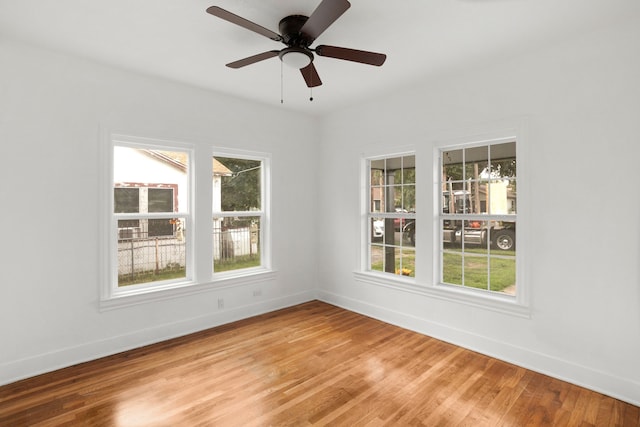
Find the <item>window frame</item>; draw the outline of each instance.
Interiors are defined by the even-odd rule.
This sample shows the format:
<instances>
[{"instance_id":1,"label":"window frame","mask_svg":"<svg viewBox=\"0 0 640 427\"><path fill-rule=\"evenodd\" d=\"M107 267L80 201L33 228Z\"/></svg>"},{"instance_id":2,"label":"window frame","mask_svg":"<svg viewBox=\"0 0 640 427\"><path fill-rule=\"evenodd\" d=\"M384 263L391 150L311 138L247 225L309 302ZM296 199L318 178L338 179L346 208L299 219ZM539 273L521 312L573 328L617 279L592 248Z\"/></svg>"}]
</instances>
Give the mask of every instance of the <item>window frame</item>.
<instances>
[{"instance_id":1,"label":"window frame","mask_svg":"<svg viewBox=\"0 0 640 427\"><path fill-rule=\"evenodd\" d=\"M406 147L397 151L383 151L369 155L363 155L361 159L362 182L361 207L362 225L360 242L361 254L360 269L356 273L372 277L376 277L380 280L387 280L402 283L415 285L416 281L416 276L409 277L405 275L376 270L371 269L371 260L372 256L371 249L373 245L372 236L373 236L372 221L375 218L409 220L416 221L416 212L373 212L371 208L373 204L371 197L372 190L371 175L371 163L375 161L412 156L416 159L417 157L414 147ZM416 173L416 177L413 184L415 189L416 205L418 197L418 183L417 160L415 161L414 166ZM416 261L418 258L418 251L415 245L411 248L415 253ZM394 248L397 245L389 245Z\"/></svg>"},{"instance_id":2,"label":"window frame","mask_svg":"<svg viewBox=\"0 0 640 427\"><path fill-rule=\"evenodd\" d=\"M270 217L270 193L271 183L270 179L271 163L271 156L267 153L263 153L244 150L233 149L216 147L212 147L210 158L219 157L231 158L257 161L261 161L260 192L261 192L260 209L255 211L222 211L214 211L212 202L210 212L210 217L213 222L213 217L260 217L259 237L260 265L258 266L235 270L215 272L215 262L212 255L212 265L210 270L212 275L213 280L224 280L232 278L245 276L249 274L271 271L271 250Z\"/></svg>"},{"instance_id":3,"label":"window frame","mask_svg":"<svg viewBox=\"0 0 640 427\"><path fill-rule=\"evenodd\" d=\"M205 144L138 136L101 129L101 134L98 160L100 173L99 186L100 201L99 206L100 235L99 254L99 294L98 309L103 311L209 291L271 280L276 276L271 266L270 219L269 211L270 193L270 154L216 147ZM213 249L211 243L212 223L212 210L213 172L212 159L213 153L230 157L243 156L262 160L263 166L261 186L263 223L261 223L261 266L236 270L231 274L213 274ZM187 170L187 206L180 206L180 212L164 213L114 213L114 150L116 146L144 149L187 152L189 159ZM183 278L118 287L117 280L118 261L117 256L118 232L118 220L145 218L151 219L168 217L184 219L185 257L185 277Z\"/></svg>"},{"instance_id":4,"label":"window frame","mask_svg":"<svg viewBox=\"0 0 640 427\"><path fill-rule=\"evenodd\" d=\"M529 183L528 153L530 148L526 138L528 118L521 118L479 125L461 130L443 131L426 139L426 144L418 146L413 145L393 148L379 148L372 152L362 153L360 157L360 209L359 264L353 273L356 281L397 291L523 318L531 318L530 300L531 296L530 282L527 277L528 267L526 261L530 238L528 223L530 194ZM493 143L516 141L517 175L517 221L519 225L517 235L516 272L517 293L515 297L471 289L463 289L459 286L440 284L439 214L441 193L437 190L440 176L439 149L461 147L472 144ZM403 276L384 274L367 270L367 265L370 255L368 248L368 235L370 231L367 214L369 207L369 174L367 160L372 159L399 156L407 154L416 154L416 201L416 221L426 225L416 229L416 263L421 265L413 281Z\"/></svg>"},{"instance_id":5,"label":"window frame","mask_svg":"<svg viewBox=\"0 0 640 427\"><path fill-rule=\"evenodd\" d=\"M432 197L433 215L432 219L433 227L433 274L432 283L429 287L429 293L439 298L520 317L530 318L530 285L527 279L527 266L525 262L529 241L528 223L529 201L529 175L527 163L528 146L525 133L526 120L522 119L517 124L507 125L501 130L480 133L442 139L434 143L432 153L433 177L433 192ZM517 165L517 209L516 218L517 226L516 274L517 291L515 296L455 285L441 283L442 270L441 247L442 243L441 216L441 165L440 152L477 146L501 144L515 141ZM509 215L503 218L510 219Z\"/></svg>"},{"instance_id":6,"label":"window frame","mask_svg":"<svg viewBox=\"0 0 640 427\"><path fill-rule=\"evenodd\" d=\"M510 295L486 289L479 289L464 285L464 275L461 284L456 284L444 282L444 266L443 253L450 253L454 254L458 251L451 251L447 252L444 248L444 230L443 225L444 221L458 221L464 223L470 221L481 223L486 222L507 222L518 223L518 212L510 214L501 214L489 212L476 213L467 211L466 203L470 196L463 197L463 212L444 212L442 192L443 185L442 178L444 171L443 157L444 152L463 150L462 163L466 164L465 154L467 150L475 148L496 146L502 144L513 143L516 149L515 157L517 163L517 142L515 138L502 138L489 141L471 142L459 145L439 147L434 156L437 160L437 177L435 195L438 201L434 203L438 213L435 219L437 226L437 231L434 235L437 245L434 251L438 258L437 276L435 282L437 286L447 287L452 286L472 292L488 292L497 297L504 297L517 300L518 288L515 295ZM475 181L465 176L461 179L452 182L469 184L478 190L482 182L485 182L487 194L490 198L491 189L490 183L494 180L490 179ZM465 251L466 245L463 237L459 253L463 260L467 254L472 257L480 259L485 258L487 262L487 273L490 278L490 269L491 251L484 256L474 255L470 252ZM491 230L488 230L486 239L485 248L489 248ZM515 274L516 284L518 283L517 267L517 257L518 251L516 250L515 258L516 270ZM517 175L508 179L517 183L519 179ZM462 235L466 234L466 226L462 226ZM500 253L493 249L496 257L500 258ZM489 153L487 161L492 161ZM472 244L471 248L479 247Z\"/></svg>"}]
</instances>

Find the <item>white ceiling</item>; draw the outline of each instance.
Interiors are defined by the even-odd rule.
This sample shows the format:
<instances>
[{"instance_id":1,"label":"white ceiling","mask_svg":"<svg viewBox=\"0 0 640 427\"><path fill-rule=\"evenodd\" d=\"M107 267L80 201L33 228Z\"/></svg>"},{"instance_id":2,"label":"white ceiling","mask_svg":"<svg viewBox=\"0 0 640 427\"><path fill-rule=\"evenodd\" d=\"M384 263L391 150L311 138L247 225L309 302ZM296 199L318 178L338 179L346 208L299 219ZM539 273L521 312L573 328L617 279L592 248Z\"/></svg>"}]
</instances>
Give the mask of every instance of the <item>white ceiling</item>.
<instances>
[{"instance_id":1,"label":"white ceiling","mask_svg":"<svg viewBox=\"0 0 640 427\"><path fill-rule=\"evenodd\" d=\"M128 69L163 77L264 103L314 114L322 114L413 82L426 80L436 75L490 62L556 43L567 37L578 37L584 33L640 16L640 0L351 0L351 8L320 36L313 45L324 44L386 53L389 57L382 68L317 56L314 62L324 84L313 90L314 102L309 102L309 92L298 70L283 68L284 105L280 106L281 88L281 64L274 58L236 70L225 67L226 63L268 50L281 49L283 45L205 13L207 7L216 5L277 32L279 19L292 14L310 15L321 0L0 0L0 34Z\"/></svg>"}]
</instances>

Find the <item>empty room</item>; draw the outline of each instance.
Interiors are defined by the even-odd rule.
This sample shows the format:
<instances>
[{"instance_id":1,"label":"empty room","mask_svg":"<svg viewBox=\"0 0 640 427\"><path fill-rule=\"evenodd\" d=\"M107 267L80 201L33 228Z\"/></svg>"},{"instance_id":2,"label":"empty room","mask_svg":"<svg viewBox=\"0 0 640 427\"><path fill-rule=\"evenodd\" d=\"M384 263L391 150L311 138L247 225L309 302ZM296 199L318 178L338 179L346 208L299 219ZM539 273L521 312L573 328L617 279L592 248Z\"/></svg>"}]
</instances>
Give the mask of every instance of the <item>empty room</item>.
<instances>
[{"instance_id":1,"label":"empty room","mask_svg":"<svg viewBox=\"0 0 640 427\"><path fill-rule=\"evenodd\" d=\"M101 426L436 425L494 426L545 425L640 426L640 189L640 3L636 0L379 0L55 1L0 0L0 220L3 225L0 255L0 426L97 425Z\"/></svg>"}]
</instances>

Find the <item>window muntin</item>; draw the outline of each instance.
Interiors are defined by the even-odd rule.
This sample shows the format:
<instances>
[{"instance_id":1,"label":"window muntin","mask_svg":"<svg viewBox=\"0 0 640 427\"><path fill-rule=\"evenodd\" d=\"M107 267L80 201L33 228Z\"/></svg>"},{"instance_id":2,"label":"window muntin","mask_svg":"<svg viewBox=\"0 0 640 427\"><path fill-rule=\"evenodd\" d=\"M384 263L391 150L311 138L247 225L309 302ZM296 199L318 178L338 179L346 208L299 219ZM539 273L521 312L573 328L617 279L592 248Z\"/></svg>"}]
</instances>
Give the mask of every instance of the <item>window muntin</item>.
<instances>
[{"instance_id":1,"label":"window muntin","mask_svg":"<svg viewBox=\"0 0 640 427\"><path fill-rule=\"evenodd\" d=\"M220 273L255 268L263 266L262 230L261 226L264 222L264 159L213 155L213 162L213 273Z\"/></svg>"},{"instance_id":2,"label":"window muntin","mask_svg":"<svg viewBox=\"0 0 640 427\"><path fill-rule=\"evenodd\" d=\"M415 166L415 155L408 154L399 156L371 159L367 161L369 182L367 218L367 243L368 251L367 270L404 276L415 277L416 262L415 239L416 191Z\"/></svg>"},{"instance_id":3,"label":"window muntin","mask_svg":"<svg viewBox=\"0 0 640 427\"><path fill-rule=\"evenodd\" d=\"M516 295L516 209L517 205L516 148L515 141L440 150L440 211L440 283L511 295Z\"/></svg>"},{"instance_id":4,"label":"window muntin","mask_svg":"<svg viewBox=\"0 0 640 427\"><path fill-rule=\"evenodd\" d=\"M115 223L114 232L116 232L114 274L116 288L128 287L134 285L156 285L185 279L187 275L187 239L184 231L189 215L187 209L180 210L178 201L182 200L183 205L187 207L189 190L188 186L189 152L180 150L167 151L132 145L113 145L113 219Z\"/></svg>"}]
</instances>

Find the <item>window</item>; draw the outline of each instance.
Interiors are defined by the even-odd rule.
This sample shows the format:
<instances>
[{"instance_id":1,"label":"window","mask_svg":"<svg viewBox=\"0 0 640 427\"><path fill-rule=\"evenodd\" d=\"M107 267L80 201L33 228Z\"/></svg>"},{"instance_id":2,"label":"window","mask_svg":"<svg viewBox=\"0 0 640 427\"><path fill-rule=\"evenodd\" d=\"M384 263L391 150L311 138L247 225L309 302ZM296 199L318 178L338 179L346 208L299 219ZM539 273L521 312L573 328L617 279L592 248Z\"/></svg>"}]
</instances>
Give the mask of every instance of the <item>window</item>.
<instances>
[{"instance_id":1,"label":"window","mask_svg":"<svg viewBox=\"0 0 640 427\"><path fill-rule=\"evenodd\" d=\"M512 140L485 144L439 149L440 170L437 194L439 201L439 237L440 283L468 289L475 289L505 295L515 295L517 287L516 280L517 167L516 156L516 142Z\"/></svg>"},{"instance_id":2,"label":"window","mask_svg":"<svg viewBox=\"0 0 640 427\"><path fill-rule=\"evenodd\" d=\"M411 154L367 160L368 179L367 238L368 255L367 270L415 278L416 262L415 242L416 188L415 155Z\"/></svg>"},{"instance_id":3,"label":"window","mask_svg":"<svg viewBox=\"0 0 640 427\"><path fill-rule=\"evenodd\" d=\"M214 155L213 160L213 237L213 272L218 273L262 266L261 252L261 226L264 222L263 197L263 185L263 159L230 157Z\"/></svg>"},{"instance_id":4,"label":"window","mask_svg":"<svg viewBox=\"0 0 640 427\"><path fill-rule=\"evenodd\" d=\"M159 284L180 279L184 280L187 276L187 242L184 232L185 224L190 217L187 209L189 188L188 181L189 155L187 151L173 151L161 150L148 147L140 148L133 146L115 146L113 150L113 217L117 225L116 262L115 285L119 288L140 284ZM185 207L180 210L180 197Z\"/></svg>"},{"instance_id":5,"label":"window","mask_svg":"<svg viewBox=\"0 0 640 427\"><path fill-rule=\"evenodd\" d=\"M268 221L269 155L233 150L223 150L210 147L110 134L103 150L105 159L103 173L104 202L103 255L103 282L101 296L101 308L109 308L191 293L221 285L226 286L267 279L266 275L273 274L270 269Z\"/></svg>"}]
</instances>

